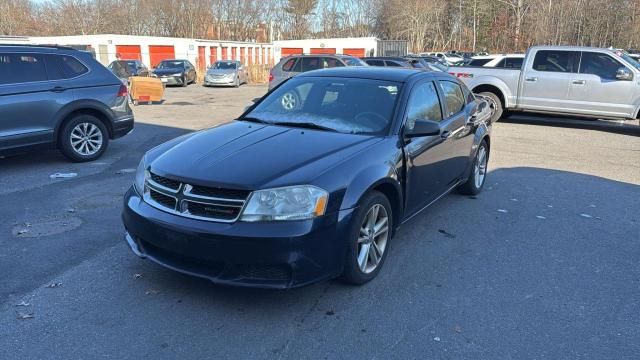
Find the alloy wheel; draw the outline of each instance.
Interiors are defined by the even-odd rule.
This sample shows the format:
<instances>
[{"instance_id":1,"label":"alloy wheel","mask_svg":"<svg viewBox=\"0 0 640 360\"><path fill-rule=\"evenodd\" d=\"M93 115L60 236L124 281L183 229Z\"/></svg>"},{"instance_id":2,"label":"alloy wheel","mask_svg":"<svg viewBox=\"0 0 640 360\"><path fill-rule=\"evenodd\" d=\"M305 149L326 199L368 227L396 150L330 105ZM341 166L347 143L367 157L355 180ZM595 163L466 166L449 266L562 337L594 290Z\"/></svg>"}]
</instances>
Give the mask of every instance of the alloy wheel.
<instances>
[{"instance_id":1,"label":"alloy wheel","mask_svg":"<svg viewBox=\"0 0 640 360\"><path fill-rule=\"evenodd\" d=\"M85 156L90 156L96 154L102 148L103 142L103 134L99 127L92 123L84 122L75 126L71 132L70 141L72 148L79 154Z\"/></svg>"},{"instance_id":2,"label":"alloy wheel","mask_svg":"<svg viewBox=\"0 0 640 360\"><path fill-rule=\"evenodd\" d=\"M293 93L289 92L285 94L284 94L281 101L283 108L287 110L292 110L296 108L298 103L297 98Z\"/></svg>"},{"instance_id":3,"label":"alloy wheel","mask_svg":"<svg viewBox=\"0 0 640 360\"><path fill-rule=\"evenodd\" d=\"M386 208L380 204L375 204L369 210L363 220L360 230L358 238L357 262L360 269L363 273L368 274L374 271L380 263L386 249L389 236L389 220Z\"/></svg>"},{"instance_id":4,"label":"alloy wheel","mask_svg":"<svg viewBox=\"0 0 640 360\"><path fill-rule=\"evenodd\" d=\"M475 179L475 184L476 188L482 187L486 175L487 161L487 154L485 146L481 146L478 152L476 162L474 167Z\"/></svg>"}]
</instances>

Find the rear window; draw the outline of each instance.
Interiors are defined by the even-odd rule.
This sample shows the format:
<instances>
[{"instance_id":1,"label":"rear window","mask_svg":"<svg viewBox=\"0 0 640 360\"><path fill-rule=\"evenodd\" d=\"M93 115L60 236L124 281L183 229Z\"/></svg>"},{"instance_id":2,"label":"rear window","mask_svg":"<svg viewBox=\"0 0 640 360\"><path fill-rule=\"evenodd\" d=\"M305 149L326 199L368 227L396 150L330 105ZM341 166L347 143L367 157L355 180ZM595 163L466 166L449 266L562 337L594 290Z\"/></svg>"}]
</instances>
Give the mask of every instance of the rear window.
<instances>
[{"instance_id":1,"label":"rear window","mask_svg":"<svg viewBox=\"0 0 640 360\"><path fill-rule=\"evenodd\" d=\"M282 65L282 70L288 72L292 71L293 68L297 59L293 58L288 60Z\"/></svg>"},{"instance_id":2,"label":"rear window","mask_svg":"<svg viewBox=\"0 0 640 360\"><path fill-rule=\"evenodd\" d=\"M0 55L0 79L0 84L11 84L35 82L48 80L44 59L44 55L40 54L28 54L13 53L9 54L4 54Z\"/></svg>"}]
</instances>

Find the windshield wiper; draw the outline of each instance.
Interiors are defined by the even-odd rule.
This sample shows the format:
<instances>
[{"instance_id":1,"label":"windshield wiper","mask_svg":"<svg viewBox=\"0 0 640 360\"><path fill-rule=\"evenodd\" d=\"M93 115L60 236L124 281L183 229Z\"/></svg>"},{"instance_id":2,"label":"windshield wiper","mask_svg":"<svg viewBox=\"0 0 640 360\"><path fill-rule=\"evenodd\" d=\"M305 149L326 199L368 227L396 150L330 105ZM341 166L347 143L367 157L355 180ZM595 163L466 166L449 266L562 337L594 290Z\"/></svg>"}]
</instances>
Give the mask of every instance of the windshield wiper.
<instances>
[{"instance_id":1,"label":"windshield wiper","mask_svg":"<svg viewBox=\"0 0 640 360\"><path fill-rule=\"evenodd\" d=\"M271 122L257 118L253 117L243 117L235 120L244 121L257 123L266 124L272 124Z\"/></svg>"},{"instance_id":2,"label":"windshield wiper","mask_svg":"<svg viewBox=\"0 0 640 360\"><path fill-rule=\"evenodd\" d=\"M341 132L333 128L329 127L310 122L274 122L271 124L276 125L287 126L303 128L314 129L335 132Z\"/></svg>"}]
</instances>

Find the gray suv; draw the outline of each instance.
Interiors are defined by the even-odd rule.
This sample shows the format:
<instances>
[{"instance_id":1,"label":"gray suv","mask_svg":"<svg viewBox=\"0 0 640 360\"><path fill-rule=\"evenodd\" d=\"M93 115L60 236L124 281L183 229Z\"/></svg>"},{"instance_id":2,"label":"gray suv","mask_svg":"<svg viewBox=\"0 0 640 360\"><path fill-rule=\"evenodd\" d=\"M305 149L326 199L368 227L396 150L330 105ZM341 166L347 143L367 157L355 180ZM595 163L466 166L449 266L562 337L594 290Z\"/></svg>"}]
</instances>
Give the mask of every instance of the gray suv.
<instances>
[{"instance_id":1,"label":"gray suv","mask_svg":"<svg viewBox=\"0 0 640 360\"><path fill-rule=\"evenodd\" d=\"M270 90L289 78L303 72L320 69L337 67L354 66L367 66L367 64L359 58L347 55L326 55L294 55L283 58L274 67L270 72L268 89Z\"/></svg>"},{"instance_id":2,"label":"gray suv","mask_svg":"<svg viewBox=\"0 0 640 360\"><path fill-rule=\"evenodd\" d=\"M12 45L0 45L0 156L41 147L57 147L70 161L79 162L90 161L99 158L107 148L109 140L124 136L134 128L134 117L128 101L128 88L109 70L94 59L90 53L63 47Z\"/></svg>"}]
</instances>

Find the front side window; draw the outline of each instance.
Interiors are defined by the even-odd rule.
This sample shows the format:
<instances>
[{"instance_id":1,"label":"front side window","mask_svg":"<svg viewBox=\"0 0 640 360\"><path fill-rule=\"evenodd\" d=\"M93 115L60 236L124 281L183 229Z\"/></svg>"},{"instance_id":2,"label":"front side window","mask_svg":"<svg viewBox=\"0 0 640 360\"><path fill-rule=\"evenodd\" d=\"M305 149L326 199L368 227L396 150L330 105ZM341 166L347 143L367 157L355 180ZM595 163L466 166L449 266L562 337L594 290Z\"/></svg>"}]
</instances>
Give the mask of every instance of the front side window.
<instances>
[{"instance_id":1,"label":"front side window","mask_svg":"<svg viewBox=\"0 0 640 360\"><path fill-rule=\"evenodd\" d=\"M447 114L447 117L453 116L464 109L466 102L465 97L459 84L449 81L439 81L443 91Z\"/></svg>"},{"instance_id":2,"label":"front side window","mask_svg":"<svg viewBox=\"0 0 640 360\"><path fill-rule=\"evenodd\" d=\"M0 78L0 84L10 84L25 83L48 80L47 75L44 58L45 56L41 54L31 54L9 53L0 54Z\"/></svg>"},{"instance_id":3,"label":"front side window","mask_svg":"<svg viewBox=\"0 0 640 360\"><path fill-rule=\"evenodd\" d=\"M366 63L371 66L378 66L382 67L385 66L384 61L375 59L369 59L371 60L366 60Z\"/></svg>"},{"instance_id":4,"label":"front side window","mask_svg":"<svg viewBox=\"0 0 640 360\"><path fill-rule=\"evenodd\" d=\"M320 127L345 133L358 134L379 135L389 130L393 117L393 113L401 84L395 82L369 79L329 77L295 77L290 80L272 92L244 117L274 124L285 123L289 126L293 126L297 123L306 125L313 124Z\"/></svg>"},{"instance_id":5,"label":"front side window","mask_svg":"<svg viewBox=\"0 0 640 360\"><path fill-rule=\"evenodd\" d=\"M603 79L614 80L616 79L616 73L619 68L624 66L619 62L607 54L591 52L582 52L582 58L579 72L582 74L590 74L598 76Z\"/></svg>"},{"instance_id":6,"label":"front side window","mask_svg":"<svg viewBox=\"0 0 640 360\"><path fill-rule=\"evenodd\" d=\"M577 65L579 54L579 52L569 51L542 50L536 53L533 65L533 69L537 71L552 72L574 73L577 72Z\"/></svg>"},{"instance_id":7,"label":"front side window","mask_svg":"<svg viewBox=\"0 0 640 360\"><path fill-rule=\"evenodd\" d=\"M442 115L441 106L435 86L433 82L427 82L418 85L413 89L407 104L407 119L405 127L408 131L413 130L416 121L423 120L442 121Z\"/></svg>"},{"instance_id":8,"label":"front side window","mask_svg":"<svg viewBox=\"0 0 640 360\"><path fill-rule=\"evenodd\" d=\"M344 66L341 62L334 58L323 58L324 64L324 68L345 67Z\"/></svg>"}]
</instances>

